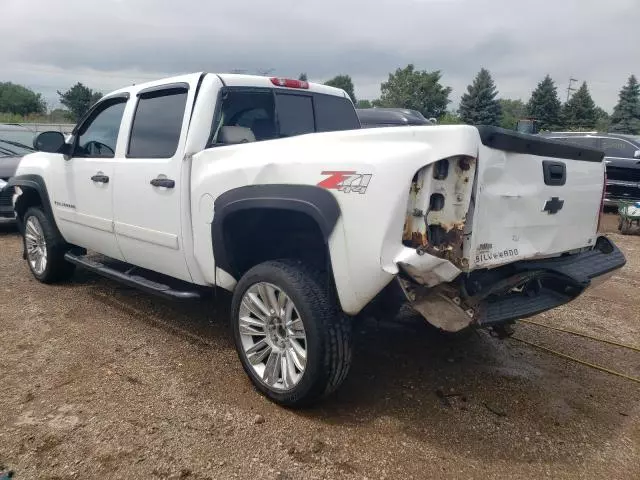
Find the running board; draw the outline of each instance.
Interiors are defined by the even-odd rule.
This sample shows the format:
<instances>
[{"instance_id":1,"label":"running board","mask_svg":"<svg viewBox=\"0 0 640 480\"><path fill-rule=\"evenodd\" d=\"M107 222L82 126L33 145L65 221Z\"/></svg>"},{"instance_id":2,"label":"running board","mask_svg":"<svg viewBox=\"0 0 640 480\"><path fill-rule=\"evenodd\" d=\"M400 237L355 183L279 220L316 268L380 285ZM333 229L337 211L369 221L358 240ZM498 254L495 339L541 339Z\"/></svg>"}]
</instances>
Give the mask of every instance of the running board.
<instances>
[{"instance_id":1,"label":"running board","mask_svg":"<svg viewBox=\"0 0 640 480\"><path fill-rule=\"evenodd\" d=\"M200 299L204 296L198 290L178 289L166 284L151 280L140 275L135 275L126 271L122 271L95 260L93 260L84 255L78 255L72 252L68 252L64 255L65 260L79 267L129 286L137 288L146 292L170 299L175 300L196 300ZM180 282L187 286L187 282Z\"/></svg>"}]
</instances>

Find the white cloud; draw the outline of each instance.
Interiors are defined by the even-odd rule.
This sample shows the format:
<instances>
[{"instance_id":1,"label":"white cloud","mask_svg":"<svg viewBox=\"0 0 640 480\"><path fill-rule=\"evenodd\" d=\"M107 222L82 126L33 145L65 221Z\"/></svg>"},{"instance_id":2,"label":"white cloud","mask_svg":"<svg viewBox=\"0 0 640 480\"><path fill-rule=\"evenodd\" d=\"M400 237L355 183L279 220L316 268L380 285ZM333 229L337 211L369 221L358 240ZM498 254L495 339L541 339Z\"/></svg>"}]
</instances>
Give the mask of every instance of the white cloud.
<instances>
[{"instance_id":1,"label":"white cloud","mask_svg":"<svg viewBox=\"0 0 640 480\"><path fill-rule=\"evenodd\" d=\"M640 12L639 0L575 0L523 2L508 0L334 0L303 2L298 0L211 2L199 0L65 0L52 8L49 0L3 0L3 27L0 32L2 80L23 83L42 92L50 102L56 102L56 90L65 89L78 81L105 92L123 85L183 72L273 69L279 75L296 75L304 70L312 80L325 80L339 73L349 73L354 79L359 98L375 98L389 72L410 63L427 70L441 69L444 83L453 87L453 104L482 66L491 70L502 96L526 99L539 80L549 72L562 92L570 76L588 82L595 101L609 111L615 103L619 89L638 66L640 43L637 39L637 22Z\"/></svg>"}]
</instances>

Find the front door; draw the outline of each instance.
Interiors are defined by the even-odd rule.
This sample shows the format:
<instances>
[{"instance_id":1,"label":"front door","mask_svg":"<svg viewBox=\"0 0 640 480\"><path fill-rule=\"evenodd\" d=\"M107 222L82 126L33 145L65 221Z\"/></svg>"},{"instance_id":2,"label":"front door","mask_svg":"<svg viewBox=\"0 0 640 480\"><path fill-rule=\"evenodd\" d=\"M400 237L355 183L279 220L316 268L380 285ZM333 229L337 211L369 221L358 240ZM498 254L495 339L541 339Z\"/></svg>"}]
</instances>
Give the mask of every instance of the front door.
<instances>
[{"instance_id":1,"label":"front door","mask_svg":"<svg viewBox=\"0 0 640 480\"><path fill-rule=\"evenodd\" d=\"M115 168L114 212L115 230L119 246L127 262L145 268L185 280L192 281L186 262L181 229L181 211L189 206L188 189L189 176L181 174L185 163L183 159L184 146L194 93L188 82L155 87L139 92L130 131L125 157L118 161Z\"/></svg>"},{"instance_id":2,"label":"front door","mask_svg":"<svg viewBox=\"0 0 640 480\"><path fill-rule=\"evenodd\" d=\"M65 164L54 169L53 189L53 205L58 223L58 227L67 242L122 260L122 255L118 247L113 226L114 165L124 110L128 99L123 96L105 100L96 107L76 132L70 158L66 160L59 160Z\"/></svg>"}]
</instances>

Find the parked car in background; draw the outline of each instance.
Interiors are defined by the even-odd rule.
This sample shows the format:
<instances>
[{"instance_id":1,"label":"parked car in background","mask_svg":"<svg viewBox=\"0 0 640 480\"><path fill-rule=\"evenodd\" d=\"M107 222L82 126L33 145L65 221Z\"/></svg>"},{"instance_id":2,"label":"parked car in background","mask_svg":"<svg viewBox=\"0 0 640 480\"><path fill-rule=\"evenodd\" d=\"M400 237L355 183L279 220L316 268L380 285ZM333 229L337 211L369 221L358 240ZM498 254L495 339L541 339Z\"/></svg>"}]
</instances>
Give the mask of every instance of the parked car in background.
<instances>
[{"instance_id":1,"label":"parked car in background","mask_svg":"<svg viewBox=\"0 0 640 480\"><path fill-rule=\"evenodd\" d=\"M434 125L436 122L432 119L427 119L419 112L415 110L398 108L370 108L366 109L356 109L362 128L370 128L394 126L425 125Z\"/></svg>"},{"instance_id":2,"label":"parked car in background","mask_svg":"<svg viewBox=\"0 0 640 480\"><path fill-rule=\"evenodd\" d=\"M12 203L13 188L5 186L6 184L14 175L22 156L34 152L33 148L11 139L6 139L0 134L0 218L14 218L14 211Z\"/></svg>"},{"instance_id":3,"label":"parked car in background","mask_svg":"<svg viewBox=\"0 0 640 480\"><path fill-rule=\"evenodd\" d=\"M543 135L544 137L583 147L595 148L604 151L607 177L604 205L608 207L617 207L620 201L640 201L640 136L608 133L586 132L550 132Z\"/></svg>"},{"instance_id":4,"label":"parked car in background","mask_svg":"<svg viewBox=\"0 0 640 480\"><path fill-rule=\"evenodd\" d=\"M13 188L6 187L6 184L15 172L22 156L26 155L35 151L33 144L34 138L40 133L44 131L57 131L64 134L70 134L74 125L70 124L58 124L32 123L26 124L8 123L6 124L0 124L0 218L14 218L14 212L12 202Z\"/></svg>"}]
</instances>

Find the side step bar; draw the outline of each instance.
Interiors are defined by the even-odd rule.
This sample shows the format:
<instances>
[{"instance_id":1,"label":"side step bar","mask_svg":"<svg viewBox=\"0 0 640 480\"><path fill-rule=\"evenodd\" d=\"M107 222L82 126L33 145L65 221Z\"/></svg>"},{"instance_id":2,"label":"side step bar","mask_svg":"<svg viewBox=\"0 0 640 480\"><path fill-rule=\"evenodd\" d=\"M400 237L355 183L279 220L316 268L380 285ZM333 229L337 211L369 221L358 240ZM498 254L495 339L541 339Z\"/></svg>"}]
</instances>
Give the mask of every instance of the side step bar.
<instances>
[{"instance_id":1,"label":"side step bar","mask_svg":"<svg viewBox=\"0 0 640 480\"><path fill-rule=\"evenodd\" d=\"M69 262L79 267L93 272L105 277L133 287L138 288L143 291L173 300L197 300L202 298L202 294L196 290L188 290L176 289L168 285L154 281L139 275L135 275L121 271L94 260L90 259L83 255L78 255L68 251L63 258Z\"/></svg>"}]
</instances>

